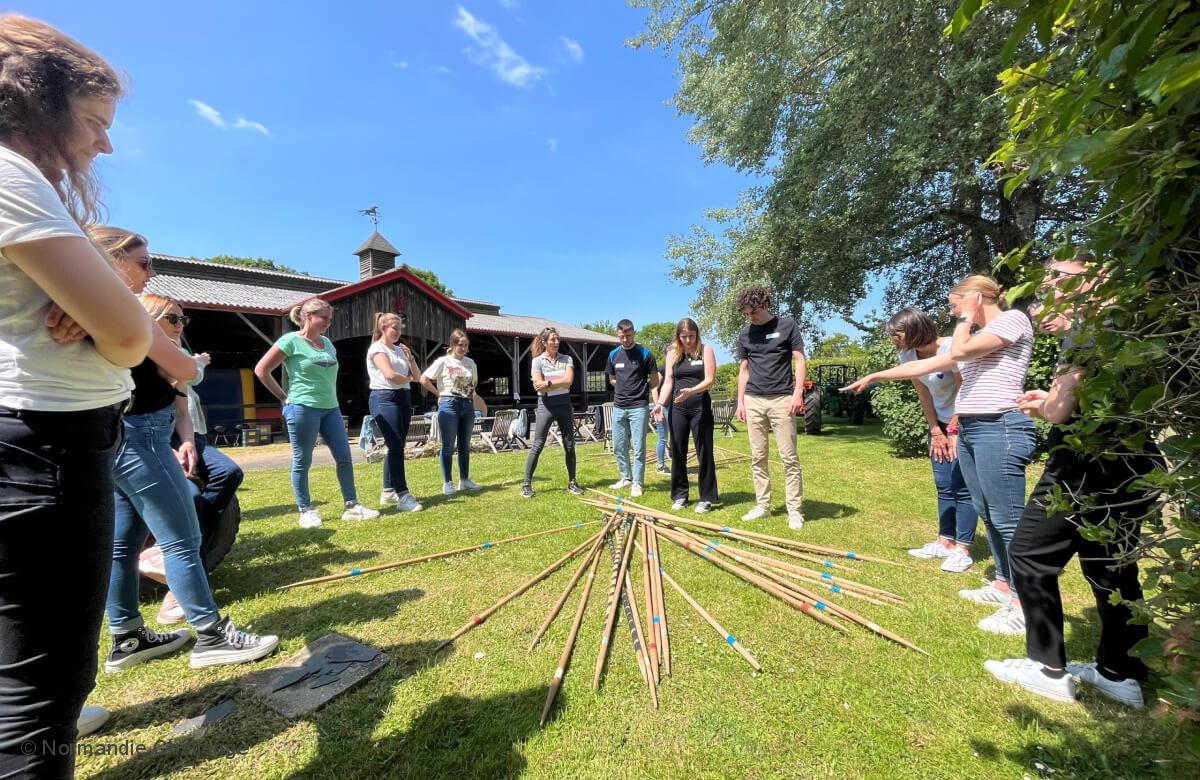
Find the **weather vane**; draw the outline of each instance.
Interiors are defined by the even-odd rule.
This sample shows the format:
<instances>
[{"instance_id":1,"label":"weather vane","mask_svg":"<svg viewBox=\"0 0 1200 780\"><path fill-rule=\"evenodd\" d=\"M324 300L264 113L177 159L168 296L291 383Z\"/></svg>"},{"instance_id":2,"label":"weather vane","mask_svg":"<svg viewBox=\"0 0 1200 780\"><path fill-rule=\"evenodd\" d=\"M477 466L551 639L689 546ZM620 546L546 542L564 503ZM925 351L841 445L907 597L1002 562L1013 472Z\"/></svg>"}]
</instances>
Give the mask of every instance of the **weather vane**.
<instances>
[{"instance_id":1,"label":"weather vane","mask_svg":"<svg viewBox=\"0 0 1200 780\"><path fill-rule=\"evenodd\" d=\"M379 215L378 206L371 206L371 207L357 211L360 214L370 218L375 228L377 228L379 223Z\"/></svg>"}]
</instances>

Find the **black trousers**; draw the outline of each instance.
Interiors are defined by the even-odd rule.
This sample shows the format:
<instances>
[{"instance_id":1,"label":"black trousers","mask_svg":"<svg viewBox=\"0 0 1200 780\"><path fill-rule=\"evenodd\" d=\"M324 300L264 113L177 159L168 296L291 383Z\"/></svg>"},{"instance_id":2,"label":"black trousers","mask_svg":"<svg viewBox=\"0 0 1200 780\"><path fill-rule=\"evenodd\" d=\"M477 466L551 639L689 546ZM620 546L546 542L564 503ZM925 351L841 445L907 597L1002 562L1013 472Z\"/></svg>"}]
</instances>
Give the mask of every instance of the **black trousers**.
<instances>
[{"instance_id":1,"label":"black trousers","mask_svg":"<svg viewBox=\"0 0 1200 780\"><path fill-rule=\"evenodd\" d=\"M69 778L73 775L76 722L87 695L94 687L99 636L113 554L114 510L113 460L121 437L121 414L117 407L77 412L53 413L0 409L0 778Z\"/></svg>"},{"instance_id":2,"label":"black trousers","mask_svg":"<svg viewBox=\"0 0 1200 780\"><path fill-rule=\"evenodd\" d=\"M1155 466L1156 456L1124 456L1117 463L1073 461L1060 467L1053 456L1030 497L1010 545L1011 569L1026 622L1027 657L1052 667L1063 668L1066 662L1063 609L1058 577L1072 557L1078 554L1082 571L1092 589L1101 624L1101 632L1095 661L1114 677L1145 680L1148 672L1142 661L1129 655L1129 649L1148 634L1147 626L1130 624L1131 612L1124 604L1110 604L1109 597L1115 591L1125 601L1143 597L1136 563L1121 557L1137 543L1141 517L1149 510L1154 496L1132 488L1129 483ZM1084 496L1103 491L1099 504L1128 504L1091 509L1082 514L1048 511L1056 486L1067 496ZM1115 531L1115 539L1108 543L1086 540L1079 529L1081 519L1090 524L1111 526Z\"/></svg>"},{"instance_id":3,"label":"black trousers","mask_svg":"<svg viewBox=\"0 0 1200 780\"><path fill-rule=\"evenodd\" d=\"M698 461L699 500L714 503L719 500L713 449L714 420L710 401L706 393L696 404L677 404L672 406L669 414L671 463L671 495L673 500L688 499L689 488L687 472L689 436L693 439Z\"/></svg>"},{"instance_id":4,"label":"black trousers","mask_svg":"<svg viewBox=\"0 0 1200 780\"><path fill-rule=\"evenodd\" d=\"M573 414L569 394L559 396L539 396L537 408L533 442L527 457L524 478L524 484L529 485L548 436L552 423L557 422L563 445L566 465L569 481L576 481L576 461Z\"/></svg>"}]
</instances>

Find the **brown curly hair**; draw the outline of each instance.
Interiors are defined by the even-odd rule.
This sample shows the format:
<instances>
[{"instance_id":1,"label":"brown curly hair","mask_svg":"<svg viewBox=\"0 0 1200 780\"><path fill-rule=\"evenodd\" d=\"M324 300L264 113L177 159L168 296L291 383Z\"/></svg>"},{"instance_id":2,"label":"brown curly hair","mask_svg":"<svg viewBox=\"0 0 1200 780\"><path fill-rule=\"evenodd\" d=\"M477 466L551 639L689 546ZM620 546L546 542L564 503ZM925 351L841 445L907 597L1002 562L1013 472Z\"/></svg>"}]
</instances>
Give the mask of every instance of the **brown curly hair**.
<instances>
[{"instance_id":1,"label":"brown curly hair","mask_svg":"<svg viewBox=\"0 0 1200 780\"><path fill-rule=\"evenodd\" d=\"M18 145L54 186L70 212L82 226L98 221L99 210L98 185L91 167L79 168L66 155L66 142L76 124L70 101L75 98L119 98L124 91L121 79L113 68L97 54L62 32L42 22L15 14L2 14L0 18L0 142Z\"/></svg>"},{"instance_id":2,"label":"brown curly hair","mask_svg":"<svg viewBox=\"0 0 1200 780\"><path fill-rule=\"evenodd\" d=\"M765 308L769 308L771 304L771 297L769 291L764 287L760 285L753 285L746 288L738 295L737 302L737 306L739 310L749 307L753 309Z\"/></svg>"}]
</instances>

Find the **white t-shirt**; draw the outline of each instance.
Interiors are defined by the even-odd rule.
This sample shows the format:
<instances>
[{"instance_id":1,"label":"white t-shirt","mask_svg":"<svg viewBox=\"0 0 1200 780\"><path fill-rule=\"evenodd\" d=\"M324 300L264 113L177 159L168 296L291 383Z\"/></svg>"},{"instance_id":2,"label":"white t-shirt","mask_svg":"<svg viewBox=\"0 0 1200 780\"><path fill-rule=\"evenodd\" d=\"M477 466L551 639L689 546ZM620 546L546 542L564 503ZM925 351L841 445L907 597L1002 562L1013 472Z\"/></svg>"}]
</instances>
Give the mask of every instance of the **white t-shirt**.
<instances>
[{"instance_id":1,"label":"white t-shirt","mask_svg":"<svg viewBox=\"0 0 1200 780\"><path fill-rule=\"evenodd\" d=\"M947 423L952 419L955 413L955 403L958 390L955 377L959 372L957 367L949 370L928 373L917 378L929 391L935 410L937 418L940 422ZM915 350L903 350L899 355L899 362L902 364L919 359ZM942 355L949 353L952 345L952 338L939 339L937 354Z\"/></svg>"},{"instance_id":2,"label":"white t-shirt","mask_svg":"<svg viewBox=\"0 0 1200 780\"><path fill-rule=\"evenodd\" d=\"M381 354L386 355L391 368L394 372L407 377L410 372L410 367L403 350L399 345L393 346L386 345L381 341L373 341L369 347L366 358L370 390L385 390L410 389L410 382L393 382L388 380L375 364L373 359L374 355Z\"/></svg>"},{"instance_id":3,"label":"white t-shirt","mask_svg":"<svg viewBox=\"0 0 1200 780\"><path fill-rule=\"evenodd\" d=\"M546 352L533 359L531 367L531 376L535 377L539 374L547 381L558 383L564 382L568 368L572 368L572 361L571 357L560 352L557 356L555 361L551 362ZM557 387L548 391L542 391L540 395L557 396L571 393L569 387Z\"/></svg>"},{"instance_id":4,"label":"white t-shirt","mask_svg":"<svg viewBox=\"0 0 1200 780\"><path fill-rule=\"evenodd\" d=\"M52 304L50 297L4 254L8 247L43 239L65 237L87 238L68 212L50 183L30 161L0 144L0 407L57 412L89 410L119 403L130 397L133 386L129 370L112 364L98 352L89 338L65 345L55 343L43 321Z\"/></svg>"},{"instance_id":5,"label":"white t-shirt","mask_svg":"<svg viewBox=\"0 0 1200 780\"><path fill-rule=\"evenodd\" d=\"M423 376L428 377L438 388L440 397L469 397L472 387L478 382L478 371L475 363L470 357L465 357L461 360L449 355L444 355L436 360L423 372Z\"/></svg>"},{"instance_id":6,"label":"white t-shirt","mask_svg":"<svg viewBox=\"0 0 1200 780\"><path fill-rule=\"evenodd\" d=\"M993 333L1004 342L1004 346L980 358L958 363L964 381L957 396L956 408L959 415L993 414L1015 410L1017 397L1024 391L1024 380L1032 353L1033 331L1029 318L1022 311L1010 310L1002 313L981 329L980 333Z\"/></svg>"}]
</instances>

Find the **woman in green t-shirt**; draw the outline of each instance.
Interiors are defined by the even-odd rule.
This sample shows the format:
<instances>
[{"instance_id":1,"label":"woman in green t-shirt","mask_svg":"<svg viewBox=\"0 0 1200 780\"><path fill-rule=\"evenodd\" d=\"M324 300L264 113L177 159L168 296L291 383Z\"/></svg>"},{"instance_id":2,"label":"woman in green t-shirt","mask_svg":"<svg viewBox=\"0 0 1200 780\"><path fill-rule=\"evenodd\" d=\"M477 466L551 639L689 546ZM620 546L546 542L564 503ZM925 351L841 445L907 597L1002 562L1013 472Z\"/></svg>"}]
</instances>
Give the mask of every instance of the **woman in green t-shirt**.
<instances>
[{"instance_id":1,"label":"woman in green t-shirt","mask_svg":"<svg viewBox=\"0 0 1200 780\"><path fill-rule=\"evenodd\" d=\"M360 504L357 500L350 446L336 396L337 356L333 342L323 335L332 323L333 309L327 302L314 298L292 308L289 317L299 330L284 335L271 347L255 367L255 374L267 389L283 403L283 413L293 451L292 486L300 513L299 525L303 528L314 528L323 524L309 493L309 470L318 432L335 459L337 477L345 505L342 520L364 520L376 518L379 513ZM286 395L272 374L281 363L285 367L289 380L289 390Z\"/></svg>"}]
</instances>

